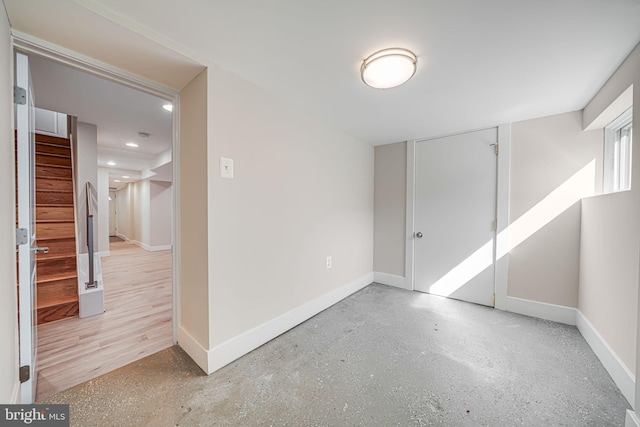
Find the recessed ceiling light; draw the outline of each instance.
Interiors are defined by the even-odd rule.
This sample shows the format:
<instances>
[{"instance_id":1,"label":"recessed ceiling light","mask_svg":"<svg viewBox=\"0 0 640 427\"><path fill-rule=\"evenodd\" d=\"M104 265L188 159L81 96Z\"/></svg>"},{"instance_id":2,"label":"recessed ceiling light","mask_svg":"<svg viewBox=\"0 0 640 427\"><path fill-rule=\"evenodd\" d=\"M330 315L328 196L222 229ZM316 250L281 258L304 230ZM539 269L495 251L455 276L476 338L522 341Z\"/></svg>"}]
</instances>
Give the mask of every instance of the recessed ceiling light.
<instances>
[{"instance_id":1,"label":"recessed ceiling light","mask_svg":"<svg viewBox=\"0 0 640 427\"><path fill-rule=\"evenodd\" d=\"M108 160L107 165L111 166L115 166L117 164L113 161L109 161Z\"/></svg>"},{"instance_id":2,"label":"recessed ceiling light","mask_svg":"<svg viewBox=\"0 0 640 427\"><path fill-rule=\"evenodd\" d=\"M165 104L161 107L167 111L171 112L173 108L172 104Z\"/></svg>"},{"instance_id":3,"label":"recessed ceiling light","mask_svg":"<svg viewBox=\"0 0 640 427\"><path fill-rule=\"evenodd\" d=\"M118 179L114 179L114 182L118 182L116 183L122 182Z\"/></svg>"},{"instance_id":4,"label":"recessed ceiling light","mask_svg":"<svg viewBox=\"0 0 640 427\"><path fill-rule=\"evenodd\" d=\"M374 53L364 60L361 66L361 77L364 83L375 88L385 89L398 86L406 82L415 74L417 66L417 58L415 54L408 50L400 48L389 48Z\"/></svg>"},{"instance_id":5,"label":"recessed ceiling light","mask_svg":"<svg viewBox=\"0 0 640 427\"><path fill-rule=\"evenodd\" d=\"M125 175L121 177L124 179L129 179L130 177Z\"/></svg>"},{"instance_id":6,"label":"recessed ceiling light","mask_svg":"<svg viewBox=\"0 0 640 427\"><path fill-rule=\"evenodd\" d=\"M136 147L140 146L136 143L132 142L130 142L126 143L127 146L132 147Z\"/></svg>"},{"instance_id":7,"label":"recessed ceiling light","mask_svg":"<svg viewBox=\"0 0 640 427\"><path fill-rule=\"evenodd\" d=\"M138 136L142 138L149 138L150 136L150 134L146 132L141 132L143 131L139 132L138 131Z\"/></svg>"}]
</instances>

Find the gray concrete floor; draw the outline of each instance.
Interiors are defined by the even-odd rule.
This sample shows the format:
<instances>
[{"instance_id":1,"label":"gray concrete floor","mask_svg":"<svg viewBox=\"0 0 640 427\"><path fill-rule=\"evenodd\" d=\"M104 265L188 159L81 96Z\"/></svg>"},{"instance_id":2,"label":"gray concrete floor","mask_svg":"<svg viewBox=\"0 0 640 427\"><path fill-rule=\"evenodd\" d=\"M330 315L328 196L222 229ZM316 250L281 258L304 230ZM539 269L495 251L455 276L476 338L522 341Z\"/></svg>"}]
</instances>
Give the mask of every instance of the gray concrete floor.
<instances>
[{"instance_id":1,"label":"gray concrete floor","mask_svg":"<svg viewBox=\"0 0 640 427\"><path fill-rule=\"evenodd\" d=\"M176 346L51 397L44 403L70 403L72 425L87 426L389 426L623 426L627 402L575 327L518 315L458 301L373 284L208 377Z\"/></svg>"}]
</instances>

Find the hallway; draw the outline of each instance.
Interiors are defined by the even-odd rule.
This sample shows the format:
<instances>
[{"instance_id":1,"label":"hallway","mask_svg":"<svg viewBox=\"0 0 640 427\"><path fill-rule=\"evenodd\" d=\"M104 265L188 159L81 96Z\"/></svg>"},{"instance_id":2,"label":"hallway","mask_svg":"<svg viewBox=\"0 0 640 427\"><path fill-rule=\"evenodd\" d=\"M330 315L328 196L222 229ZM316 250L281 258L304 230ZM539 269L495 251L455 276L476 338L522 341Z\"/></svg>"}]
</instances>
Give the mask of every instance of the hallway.
<instances>
[{"instance_id":1,"label":"hallway","mask_svg":"<svg viewBox=\"0 0 640 427\"><path fill-rule=\"evenodd\" d=\"M164 349L172 345L172 258L170 250L149 252L119 239L111 239L109 256L102 258L103 275L105 294L105 314L82 319L72 318L38 326L38 373L37 400L41 400L52 394L89 380Z\"/></svg>"},{"instance_id":2,"label":"hallway","mask_svg":"<svg viewBox=\"0 0 640 427\"><path fill-rule=\"evenodd\" d=\"M69 403L73 425L234 426L276 425L309 426L435 425L440 426L623 426L627 402L575 327L430 295L373 284L207 377L179 347L173 347L52 397L46 403Z\"/></svg>"}]
</instances>

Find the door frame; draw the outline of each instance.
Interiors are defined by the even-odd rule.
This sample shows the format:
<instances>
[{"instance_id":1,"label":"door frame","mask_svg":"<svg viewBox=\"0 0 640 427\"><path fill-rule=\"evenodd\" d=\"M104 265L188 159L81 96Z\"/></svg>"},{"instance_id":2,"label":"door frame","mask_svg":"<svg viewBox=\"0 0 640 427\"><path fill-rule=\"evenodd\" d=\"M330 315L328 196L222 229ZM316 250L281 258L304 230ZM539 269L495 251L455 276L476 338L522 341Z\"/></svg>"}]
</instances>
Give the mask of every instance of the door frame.
<instances>
[{"instance_id":1,"label":"door frame","mask_svg":"<svg viewBox=\"0 0 640 427\"><path fill-rule=\"evenodd\" d=\"M509 123L497 125L497 133L499 152L497 157L496 212L497 226L494 255L495 284L495 309L507 310L508 264L508 256L509 248L508 244L509 192L511 126ZM407 141L406 182L406 204L405 211L406 215L405 244L405 288L409 290L415 290L415 203L415 147L416 143L451 136L483 130L496 127L484 128L427 138Z\"/></svg>"},{"instance_id":2,"label":"door frame","mask_svg":"<svg viewBox=\"0 0 640 427\"><path fill-rule=\"evenodd\" d=\"M172 223L172 321L173 344L177 344L180 312L179 287L179 277L180 231L178 225L180 220L179 211L180 189L179 180L180 176L179 137L180 133L179 122L179 110L180 104L179 91L164 86L110 65L61 47L22 33L12 31L12 51L36 55L67 66L93 75L149 94L166 100L173 104L172 149L173 175L172 208L173 212Z\"/></svg>"}]
</instances>

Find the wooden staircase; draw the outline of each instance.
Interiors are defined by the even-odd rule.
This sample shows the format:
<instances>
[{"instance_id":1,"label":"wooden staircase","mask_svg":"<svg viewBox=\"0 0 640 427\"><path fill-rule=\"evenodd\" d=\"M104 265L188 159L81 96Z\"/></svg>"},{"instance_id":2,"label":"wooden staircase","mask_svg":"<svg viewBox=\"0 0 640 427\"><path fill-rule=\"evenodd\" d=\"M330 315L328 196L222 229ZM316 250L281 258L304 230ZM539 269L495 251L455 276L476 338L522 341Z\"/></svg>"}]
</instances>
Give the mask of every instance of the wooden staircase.
<instances>
[{"instance_id":1,"label":"wooden staircase","mask_svg":"<svg viewBox=\"0 0 640 427\"><path fill-rule=\"evenodd\" d=\"M47 254L37 254L37 323L41 324L69 317L77 317L79 312L76 255L74 201L70 140L58 137L36 134L36 154L35 158L36 168L36 232L37 246L50 248Z\"/></svg>"}]
</instances>

